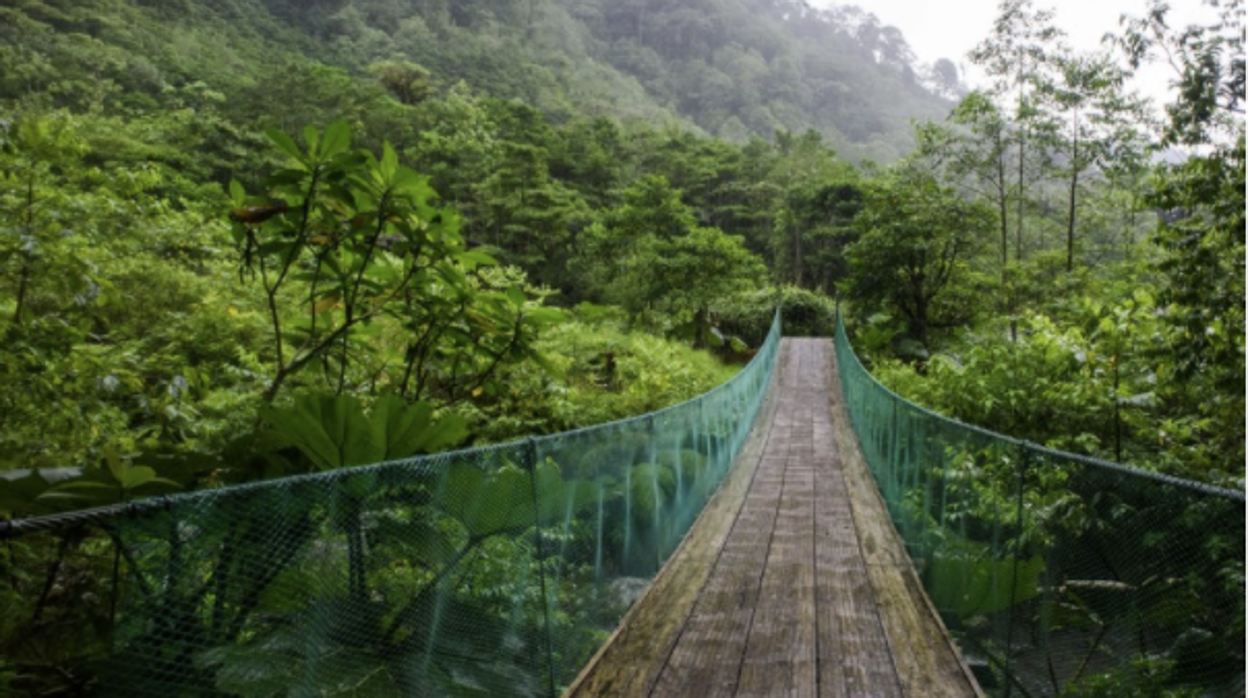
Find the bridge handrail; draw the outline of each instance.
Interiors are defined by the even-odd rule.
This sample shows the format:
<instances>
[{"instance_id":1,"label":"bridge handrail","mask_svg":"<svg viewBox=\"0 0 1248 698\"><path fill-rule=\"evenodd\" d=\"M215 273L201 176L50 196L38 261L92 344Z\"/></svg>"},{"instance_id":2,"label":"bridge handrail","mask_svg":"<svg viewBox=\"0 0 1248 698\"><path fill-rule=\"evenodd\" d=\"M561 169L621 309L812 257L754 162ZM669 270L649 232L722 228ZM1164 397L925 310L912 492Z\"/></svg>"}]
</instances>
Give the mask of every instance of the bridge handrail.
<instances>
[{"instance_id":1,"label":"bridge handrail","mask_svg":"<svg viewBox=\"0 0 1248 698\"><path fill-rule=\"evenodd\" d=\"M1157 692L1165 688L1193 688L1214 693L1242 689L1244 673L1244 493L1039 446L949 418L902 398L872 377L855 354L838 315L835 343L842 391L861 450L927 591L990 695L1094 694L1097 686Z\"/></svg>"}]
</instances>

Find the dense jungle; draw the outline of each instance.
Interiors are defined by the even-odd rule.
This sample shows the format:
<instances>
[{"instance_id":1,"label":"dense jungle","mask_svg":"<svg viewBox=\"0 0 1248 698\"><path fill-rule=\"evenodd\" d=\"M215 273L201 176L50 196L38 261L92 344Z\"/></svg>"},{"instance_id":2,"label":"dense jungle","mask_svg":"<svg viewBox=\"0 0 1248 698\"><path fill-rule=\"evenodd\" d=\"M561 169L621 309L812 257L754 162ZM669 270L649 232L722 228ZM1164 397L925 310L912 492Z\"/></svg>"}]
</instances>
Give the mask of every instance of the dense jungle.
<instances>
[{"instance_id":1,"label":"dense jungle","mask_svg":"<svg viewBox=\"0 0 1248 698\"><path fill-rule=\"evenodd\" d=\"M0 518L21 519L553 434L652 412L696 397L734 377L764 342L776 307L786 335L831 335L837 306L871 372L891 389L942 414L1038 444L1242 492L1245 474L1243 0L1218 3L1220 22L1173 28L1160 1L1110 32L1101 52L1072 51L1052 15L1029 0L1004 0L995 26L969 58L991 79L972 88L949 59L921 64L898 31L858 7L815 9L802 0L16 0L0 4ZM28 640L81 624L83 645L112 643L108 602L74 605L74 588L110 578L115 606L122 546L96 534L49 549L19 538L0 549L0 567L11 579L0 595L0 686L24 695L82 695L102 669L74 664L82 648ZM1153 105L1126 87L1134 69L1160 55L1174 68L1171 101ZM505 560L507 525L476 530L459 511L462 531L438 543ZM229 695L276 695L273 685L222 672L216 687ZM195 660L198 670L246 661L225 651ZM452 566L442 552L420 583L438 583ZM402 584L373 569L351 584ZM475 614L505 613L484 600Z\"/></svg>"}]
</instances>

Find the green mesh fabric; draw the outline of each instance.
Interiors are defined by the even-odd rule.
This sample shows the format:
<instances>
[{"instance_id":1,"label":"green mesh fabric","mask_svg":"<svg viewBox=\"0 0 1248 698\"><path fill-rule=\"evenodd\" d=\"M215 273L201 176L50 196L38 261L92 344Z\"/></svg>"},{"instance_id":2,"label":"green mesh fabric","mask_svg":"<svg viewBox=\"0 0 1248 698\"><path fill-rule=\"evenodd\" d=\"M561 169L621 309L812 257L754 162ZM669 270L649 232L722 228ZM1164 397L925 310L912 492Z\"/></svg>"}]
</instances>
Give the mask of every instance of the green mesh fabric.
<instances>
[{"instance_id":1,"label":"green mesh fabric","mask_svg":"<svg viewBox=\"0 0 1248 698\"><path fill-rule=\"evenodd\" d=\"M17 670L16 691L113 696L552 696L571 681L618 624L627 607L669 556L733 463L769 384L779 339L778 317L763 348L732 381L694 400L638 418L522 442L184 495L59 517L10 522L5 565L1 672Z\"/></svg>"},{"instance_id":2,"label":"green mesh fabric","mask_svg":"<svg viewBox=\"0 0 1248 698\"><path fill-rule=\"evenodd\" d=\"M838 321L836 351L842 390L865 458L928 593L988 694L1009 696L1244 695L1245 543L1243 494L1040 447L950 420L902 399L874 380L859 361Z\"/></svg>"}]
</instances>

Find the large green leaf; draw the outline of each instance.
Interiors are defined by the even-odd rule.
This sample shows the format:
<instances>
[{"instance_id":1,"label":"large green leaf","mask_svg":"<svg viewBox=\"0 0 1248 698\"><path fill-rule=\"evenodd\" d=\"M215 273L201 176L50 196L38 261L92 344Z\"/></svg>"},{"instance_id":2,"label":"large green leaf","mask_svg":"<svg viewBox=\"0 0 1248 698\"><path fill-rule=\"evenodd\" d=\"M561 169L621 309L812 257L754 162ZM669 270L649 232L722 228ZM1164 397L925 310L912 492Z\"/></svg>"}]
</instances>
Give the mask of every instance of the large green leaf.
<instances>
[{"instance_id":1,"label":"large green leaf","mask_svg":"<svg viewBox=\"0 0 1248 698\"><path fill-rule=\"evenodd\" d=\"M271 142L282 152L300 163L304 163L304 157L298 146L292 138L284 132L275 128L266 130L265 134Z\"/></svg>"},{"instance_id":2,"label":"large green leaf","mask_svg":"<svg viewBox=\"0 0 1248 698\"><path fill-rule=\"evenodd\" d=\"M322 470L380 461L384 452L374 446L371 430L357 399L347 396L304 395L296 397L290 406L275 408L271 407L261 410L262 417Z\"/></svg>"},{"instance_id":3,"label":"large green leaf","mask_svg":"<svg viewBox=\"0 0 1248 698\"><path fill-rule=\"evenodd\" d=\"M546 525L562 521L581 509L597 501L597 487L591 482L563 479L559 466L551 460L538 465L532 473L510 464L488 471L476 465L463 463L453 465L448 471L438 498L441 509L461 521L471 537L480 538L503 533L519 533L537 524Z\"/></svg>"},{"instance_id":4,"label":"large green leaf","mask_svg":"<svg viewBox=\"0 0 1248 698\"><path fill-rule=\"evenodd\" d=\"M320 132L313 126L309 124L304 126L303 131L304 140L308 150L309 155L316 158L320 141Z\"/></svg>"},{"instance_id":5,"label":"large green leaf","mask_svg":"<svg viewBox=\"0 0 1248 698\"><path fill-rule=\"evenodd\" d=\"M426 403L408 404L395 395L378 399L371 412L366 413L359 399L348 396L304 395L296 397L290 406L264 408L262 417L322 470L374 463L443 449L463 439L467 432L464 419L454 414L435 419L432 406Z\"/></svg>"},{"instance_id":6,"label":"large green leaf","mask_svg":"<svg viewBox=\"0 0 1248 698\"><path fill-rule=\"evenodd\" d=\"M420 518L410 521L403 521L389 516L380 516L371 524L370 537L377 549L393 550L405 560L432 569L452 561L457 553L457 547L435 520Z\"/></svg>"},{"instance_id":7,"label":"large green leaf","mask_svg":"<svg viewBox=\"0 0 1248 698\"><path fill-rule=\"evenodd\" d=\"M81 477L84 469L76 467L63 467L65 468L23 469L0 471L0 514L12 518L49 513L63 507L55 507L52 500L42 499L42 495L55 485Z\"/></svg>"},{"instance_id":8,"label":"large green leaf","mask_svg":"<svg viewBox=\"0 0 1248 698\"><path fill-rule=\"evenodd\" d=\"M388 141L383 143L383 147L382 156L378 164L378 168L383 180L389 182L393 181L394 176L397 172L399 166L397 153L391 144Z\"/></svg>"},{"instance_id":9,"label":"large green leaf","mask_svg":"<svg viewBox=\"0 0 1248 698\"><path fill-rule=\"evenodd\" d=\"M447 415L435 420L433 415L434 409L429 403L420 402L409 405L398 396L390 395L381 398L375 404L371 413L373 421L384 430L385 457L389 459L405 457L420 453L432 453L452 446L463 440L468 434L467 421L459 415Z\"/></svg>"},{"instance_id":10,"label":"large green leaf","mask_svg":"<svg viewBox=\"0 0 1248 698\"><path fill-rule=\"evenodd\" d=\"M591 505L597 505L599 487L598 483L582 480L565 480L559 466L553 461L548 460L537 467L534 472L538 510L538 521L543 525L555 524L568 521L577 512Z\"/></svg>"},{"instance_id":11,"label":"large green leaf","mask_svg":"<svg viewBox=\"0 0 1248 698\"><path fill-rule=\"evenodd\" d=\"M961 618L993 613L1033 598L1038 594L1040 578L1045 566L1044 558L1038 555L1026 560L993 559L986 555L938 554L930 558L925 572L929 593L938 608L954 610Z\"/></svg>"},{"instance_id":12,"label":"large green leaf","mask_svg":"<svg viewBox=\"0 0 1248 698\"><path fill-rule=\"evenodd\" d=\"M518 532L532 526L534 520L529 478L526 472L514 466L507 465L488 473L478 466L470 464L455 464L448 471L439 499L442 509L460 521L474 539L506 532Z\"/></svg>"},{"instance_id":13,"label":"large green leaf","mask_svg":"<svg viewBox=\"0 0 1248 698\"><path fill-rule=\"evenodd\" d=\"M649 463L634 465L631 471L631 483L630 492L634 516L645 519L654 516L656 512L667 504L675 490L675 477L671 468L661 465Z\"/></svg>"},{"instance_id":14,"label":"large green leaf","mask_svg":"<svg viewBox=\"0 0 1248 698\"><path fill-rule=\"evenodd\" d=\"M325 159L331 158L348 150L351 142L351 132L349 124L344 120L337 120L330 124L325 130L321 144L321 157Z\"/></svg>"}]
</instances>

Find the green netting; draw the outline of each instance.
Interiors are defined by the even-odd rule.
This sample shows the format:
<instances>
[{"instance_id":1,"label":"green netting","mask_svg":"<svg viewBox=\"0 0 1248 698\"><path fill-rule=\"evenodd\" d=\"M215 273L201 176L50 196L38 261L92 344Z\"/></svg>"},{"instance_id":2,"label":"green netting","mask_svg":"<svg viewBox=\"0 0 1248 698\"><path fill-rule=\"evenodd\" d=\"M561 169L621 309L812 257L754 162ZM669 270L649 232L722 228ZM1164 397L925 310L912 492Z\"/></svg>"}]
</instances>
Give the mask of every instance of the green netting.
<instances>
[{"instance_id":1,"label":"green netting","mask_svg":"<svg viewBox=\"0 0 1248 698\"><path fill-rule=\"evenodd\" d=\"M631 602L673 551L742 447L769 382L780 334L778 317L760 353L732 381L690 402L626 421L516 443L184 495L64 516L9 522L0 591L0 685L25 694L121 696L542 696L559 694L610 634Z\"/></svg>"},{"instance_id":2,"label":"green netting","mask_svg":"<svg viewBox=\"0 0 1248 698\"><path fill-rule=\"evenodd\" d=\"M989 695L1244 695L1245 542L1243 494L1036 446L951 420L906 401L876 382L858 361L838 321L836 351L842 390L865 458L930 597Z\"/></svg>"}]
</instances>

